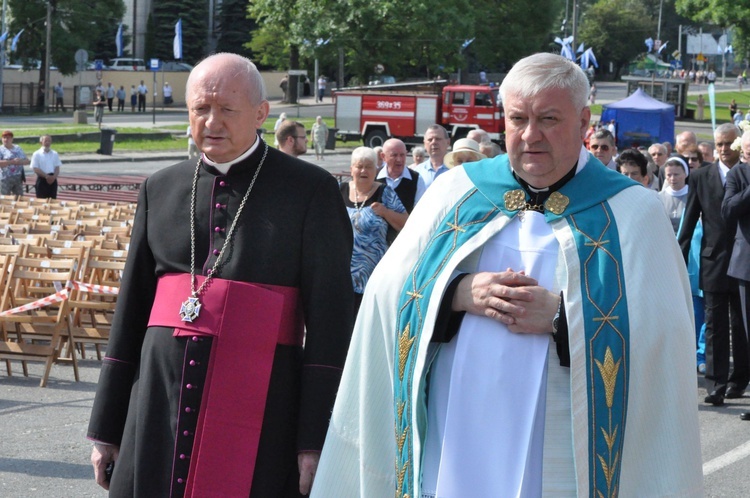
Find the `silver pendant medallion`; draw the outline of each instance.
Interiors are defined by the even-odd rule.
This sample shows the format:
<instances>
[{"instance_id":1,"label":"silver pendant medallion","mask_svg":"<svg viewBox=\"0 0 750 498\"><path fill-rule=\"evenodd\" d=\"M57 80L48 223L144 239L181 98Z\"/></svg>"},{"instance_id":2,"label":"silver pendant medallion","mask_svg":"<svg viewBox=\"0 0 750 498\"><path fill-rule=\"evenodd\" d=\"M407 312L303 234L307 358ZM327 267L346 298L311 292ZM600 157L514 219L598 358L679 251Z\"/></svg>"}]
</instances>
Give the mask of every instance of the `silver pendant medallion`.
<instances>
[{"instance_id":1,"label":"silver pendant medallion","mask_svg":"<svg viewBox=\"0 0 750 498\"><path fill-rule=\"evenodd\" d=\"M186 301L182 303L180 310L180 317L182 321L191 323L198 318L201 306L202 306L198 297L189 297Z\"/></svg>"}]
</instances>

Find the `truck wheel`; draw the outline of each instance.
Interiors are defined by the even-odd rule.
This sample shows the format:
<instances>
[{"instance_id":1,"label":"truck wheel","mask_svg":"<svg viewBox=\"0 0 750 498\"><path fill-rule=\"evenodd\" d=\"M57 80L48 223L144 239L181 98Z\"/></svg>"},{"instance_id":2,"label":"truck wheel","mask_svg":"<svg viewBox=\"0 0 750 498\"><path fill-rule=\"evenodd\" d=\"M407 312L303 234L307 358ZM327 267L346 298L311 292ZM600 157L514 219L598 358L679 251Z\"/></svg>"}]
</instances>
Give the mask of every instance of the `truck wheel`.
<instances>
[{"instance_id":1,"label":"truck wheel","mask_svg":"<svg viewBox=\"0 0 750 498\"><path fill-rule=\"evenodd\" d=\"M373 130L367 133L364 139L364 145L368 147L373 148L378 146L382 147L384 143L388 138L385 132L381 130L377 129L378 130Z\"/></svg>"}]
</instances>

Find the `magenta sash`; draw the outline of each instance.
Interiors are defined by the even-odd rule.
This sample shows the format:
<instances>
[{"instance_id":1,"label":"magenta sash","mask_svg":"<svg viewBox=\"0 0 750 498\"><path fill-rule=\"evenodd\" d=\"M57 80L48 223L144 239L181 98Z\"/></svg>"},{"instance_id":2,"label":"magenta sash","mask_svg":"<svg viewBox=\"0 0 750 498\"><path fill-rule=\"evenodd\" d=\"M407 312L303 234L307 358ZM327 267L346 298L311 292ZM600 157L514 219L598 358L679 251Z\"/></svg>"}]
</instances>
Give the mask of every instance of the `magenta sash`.
<instances>
[{"instance_id":1,"label":"magenta sash","mask_svg":"<svg viewBox=\"0 0 750 498\"><path fill-rule=\"evenodd\" d=\"M174 327L174 336L210 335L214 337L188 475L185 496L248 496L251 488L271 371L276 344L302 346L303 322L296 288L248 283L214 278L200 298L202 305L199 317L192 323L182 322L179 315L180 306L190 294L190 274L164 274L159 280L148 326ZM206 277L196 276L196 288L201 285Z\"/></svg>"}]
</instances>

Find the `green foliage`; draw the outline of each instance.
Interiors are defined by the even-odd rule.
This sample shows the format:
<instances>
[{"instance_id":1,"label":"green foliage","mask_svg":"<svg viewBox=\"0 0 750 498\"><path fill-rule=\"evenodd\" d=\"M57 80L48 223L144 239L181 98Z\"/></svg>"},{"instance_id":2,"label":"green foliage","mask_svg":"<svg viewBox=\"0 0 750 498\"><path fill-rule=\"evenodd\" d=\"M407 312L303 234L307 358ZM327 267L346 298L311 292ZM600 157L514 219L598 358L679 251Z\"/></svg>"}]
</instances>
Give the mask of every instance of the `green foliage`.
<instances>
[{"instance_id":1,"label":"green foliage","mask_svg":"<svg viewBox=\"0 0 750 498\"><path fill-rule=\"evenodd\" d=\"M240 54L252 59L253 57L253 51L246 45L250 37L250 33L254 31L257 27L255 22L248 17L247 8L248 4L248 0L224 0L221 5L219 13L219 19L217 29L218 33L217 52L230 52Z\"/></svg>"},{"instance_id":2,"label":"green foliage","mask_svg":"<svg viewBox=\"0 0 750 498\"><path fill-rule=\"evenodd\" d=\"M52 65L57 66L62 74L69 75L75 72L76 66L74 55L77 50L83 48L96 55L107 53L110 49L114 51L116 30L125 10L123 0L102 0L95 2L84 0L49 0L52 8L51 51ZM8 0L10 38L22 29L25 29L19 39L17 52L9 54L12 60L29 64L33 61L42 61L39 80L43 79L45 64L46 33L45 24L48 2L41 0ZM100 47L98 43L105 43L105 47Z\"/></svg>"},{"instance_id":3,"label":"green foliage","mask_svg":"<svg viewBox=\"0 0 750 498\"><path fill-rule=\"evenodd\" d=\"M178 19L182 19L182 49L183 61L192 64L199 62L206 54L208 33L206 20L208 16L208 0L161 0L153 3L153 36L154 44L151 52L147 53L147 58L158 58L163 61L174 60L173 41L175 34L175 25Z\"/></svg>"},{"instance_id":4,"label":"green foliage","mask_svg":"<svg viewBox=\"0 0 750 498\"><path fill-rule=\"evenodd\" d=\"M655 36L656 30L656 18L650 16L641 0L601 0L588 9L581 25L576 43L580 41L593 48L600 65L611 62L615 65L615 71L618 75L622 67L639 54L645 51L644 39Z\"/></svg>"},{"instance_id":5,"label":"green foliage","mask_svg":"<svg viewBox=\"0 0 750 498\"><path fill-rule=\"evenodd\" d=\"M562 0L539 0L532 6L521 0L423 0L419 1L385 0L254 0L248 9L261 28L253 34L252 48L265 64L274 64L275 60L285 60L277 51L271 56L268 49L282 44L285 50L293 46L299 47L304 67L310 67L313 59L320 59L322 72L329 75L338 70L338 51L343 49L347 77L365 81L373 75L376 64L383 64L386 74L402 77L430 77L449 74L466 65L467 59L482 67L494 68L504 63L509 65L519 58L542 49L550 31L557 20ZM476 41L462 52L462 43L476 37ZM318 39L329 41L323 45L316 43ZM276 68L286 68L286 64L278 64Z\"/></svg>"},{"instance_id":6,"label":"green foliage","mask_svg":"<svg viewBox=\"0 0 750 498\"><path fill-rule=\"evenodd\" d=\"M697 22L709 22L723 28L733 27L734 39L733 44L735 54L750 54L750 10L746 2L733 0L676 0L676 8L677 12Z\"/></svg>"},{"instance_id":7,"label":"green foliage","mask_svg":"<svg viewBox=\"0 0 750 498\"><path fill-rule=\"evenodd\" d=\"M564 12L565 1L557 0L538 0L533 3L533 15L530 15L530 4L526 2L498 2L494 0L481 0L475 3L477 10L476 41L466 50L475 55L479 67L492 69L502 65L509 68L517 60L528 55L548 49L549 33L558 27L559 12Z\"/></svg>"}]
</instances>

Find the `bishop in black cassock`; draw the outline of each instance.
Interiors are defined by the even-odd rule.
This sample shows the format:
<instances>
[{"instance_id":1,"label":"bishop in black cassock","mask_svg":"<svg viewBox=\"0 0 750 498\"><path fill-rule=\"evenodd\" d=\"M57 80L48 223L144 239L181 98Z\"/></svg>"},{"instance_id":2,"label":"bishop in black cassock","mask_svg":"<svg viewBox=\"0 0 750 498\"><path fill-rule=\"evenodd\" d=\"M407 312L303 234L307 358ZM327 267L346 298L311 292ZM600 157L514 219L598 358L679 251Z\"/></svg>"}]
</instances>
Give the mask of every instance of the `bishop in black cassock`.
<instances>
[{"instance_id":1,"label":"bishop in black cassock","mask_svg":"<svg viewBox=\"0 0 750 498\"><path fill-rule=\"evenodd\" d=\"M258 136L225 174L211 162L212 136L227 135L216 123L207 125L205 154L200 163L187 161L154 173L142 186L124 276L88 432L90 440L120 447L109 487L111 496L206 496L205 490L236 489L252 482L247 494L254 497L299 496L298 453L321 450L351 333L352 290L349 269L352 241L350 224L334 178L325 171L268 147ZM212 281L201 296L203 306L194 324L180 324L180 304L190 295L191 246L191 197L195 202L194 230L196 289L214 265L256 172L257 177ZM253 373L266 360L268 388L259 393ZM271 333L270 357L259 359L257 336L267 343ZM256 432L256 448L247 451L248 435ZM251 294L234 294L232 285L243 285ZM212 82L219 91L237 82ZM306 333L302 348L302 322Z\"/></svg>"}]
</instances>

